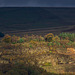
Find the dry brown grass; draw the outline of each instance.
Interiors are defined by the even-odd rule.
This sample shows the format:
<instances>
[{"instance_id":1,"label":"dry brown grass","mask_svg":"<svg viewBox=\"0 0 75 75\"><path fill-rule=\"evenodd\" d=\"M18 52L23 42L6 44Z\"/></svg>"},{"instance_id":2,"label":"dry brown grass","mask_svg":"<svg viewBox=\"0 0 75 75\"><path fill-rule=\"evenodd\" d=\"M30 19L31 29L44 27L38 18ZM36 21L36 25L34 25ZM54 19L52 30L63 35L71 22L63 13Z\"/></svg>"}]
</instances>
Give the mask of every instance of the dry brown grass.
<instances>
[{"instance_id":1,"label":"dry brown grass","mask_svg":"<svg viewBox=\"0 0 75 75\"><path fill-rule=\"evenodd\" d=\"M73 72L71 73L75 72L71 70L71 68L68 69L68 65L72 66L71 67L73 66L75 62L74 62L75 60L73 54L74 48L70 47L72 48L68 48L68 46L65 47L65 49L62 45L62 44L66 45L66 43L69 43L69 40L60 40L57 36L58 40L56 41L57 40L50 42L46 42L42 36L33 36L35 35L29 36L27 35L23 37L24 41L23 43L17 43L13 44L11 43L7 43L1 42L0 48L1 56L0 54L1 59L0 61L4 60L7 61L9 61L7 62L12 64L17 63L22 63L36 65L43 68L48 71L50 72L59 73L66 73L68 71ZM58 47L57 43L61 43L60 47L59 45ZM71 52L69 53L73 52L72 53L71 55L67 52ZM65 67L66 65L66 69ZM5 65L5 62L4 63Z\"/></svg>"}]
</instances>

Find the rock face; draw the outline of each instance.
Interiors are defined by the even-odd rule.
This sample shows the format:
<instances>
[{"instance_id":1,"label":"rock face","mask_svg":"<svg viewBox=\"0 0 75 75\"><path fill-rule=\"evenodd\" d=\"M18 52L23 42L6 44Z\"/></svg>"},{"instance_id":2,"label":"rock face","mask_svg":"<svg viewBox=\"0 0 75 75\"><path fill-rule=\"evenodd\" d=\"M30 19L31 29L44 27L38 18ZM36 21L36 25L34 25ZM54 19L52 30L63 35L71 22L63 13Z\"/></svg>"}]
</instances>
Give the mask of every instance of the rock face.
<instances>
[{"instance_id":1,"label":"rock face","mask_svg":"<svg viewBox=\"0 0 75 75\"><path fill-rule=\"evenodd\" d=\"M0 37L4 37L4 35L1 31L0 33Z\"/></svg>"}]
</instances>

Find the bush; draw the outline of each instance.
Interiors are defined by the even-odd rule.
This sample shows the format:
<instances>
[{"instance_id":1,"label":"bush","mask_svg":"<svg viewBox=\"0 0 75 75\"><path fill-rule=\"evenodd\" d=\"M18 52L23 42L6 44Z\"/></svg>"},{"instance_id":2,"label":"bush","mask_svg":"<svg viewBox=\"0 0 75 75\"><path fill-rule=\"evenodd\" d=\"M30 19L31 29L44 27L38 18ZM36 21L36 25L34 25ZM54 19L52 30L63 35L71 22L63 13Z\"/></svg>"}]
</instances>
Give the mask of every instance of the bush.
<instances>
[{"instance_id":1,"label":"bush","mask_svg":"<svg viewBox=\"0 0 75 75\"><path fill-rule=\"evenodd\" d=\"M30 48L32 48L32 45L29 45Z\"/></svg>"},{"instance_id":2,"label":"bush","mask_svg":"<svg viewBox=\"0 0 75 75\"><path fill-rule=\"evenodd\" d=\"M62 45L68 45L66 44L71 42L68 40L61 40L58 42Z\"/></svg>"},{"instance_id":3,"label":"bush","mask_svg":"<svg viewBox=\"0 0 75 75\"><path fill-rule=\"evenodd\" d=\"M20 37L13 35L12 38L12 43L14 44L18 42L19 39L20 41Z\"/></svg>"},{"instance_id":4,"label":"bush","mask_svg":"<svg viewBox=\"0 0 75 75\"><path fill-rule=\"evenodd\" d=\"M49 45L47 46L53 46L55 44L51 42L47 44Z\"/></svg>"},{"instance_id":5,"label":"bush","mask_svg":"<svg viewBox=\"0 0 75 75\"><path fill-rule=\"evenodd\" d=\"M57 36L56 36L51 39L54 41L59 41L61 39Z\"/></svg>"},{"instance_id":6,"label":"bush","mask_svg":"<svg viewBox=\"0 0 75 75\"><path fill-rule=\"evenodd\" d=\"M17 41L20 43L23 43L24 41L24 39L20 38L21 39Z\"/></svg>"},{"instance_id":7,"label":"bush","mask_svg":"<svg viewBox=\"0 0 75 75\"><path fill-rule=\"evenodd\" d=\"M9 43L11 43L11 36L7 34L6 34L2 40L2 42Z\"/></svg>"},{"instance_id":8,"label":"bush","mask_svg":"<svg viewBox=\"0 0 75 75\"><path fill-rule=\"evenodd\" d=\"M6 49L12 49L12 45L9 43L4 43L6 42L2 43L2 47Z\"/></svg>"},{"instance_id":9,"label":"bush","mask_svg":"<svg viewBox=\"0 0 75 75\"><path fill-rule=\"evenodd\" d=\"M44 38L45 37L40 36L38 37L39 41L45 41Z\"/></svg>"},{"instance_id":10,"label":"bush","mask_svg":"<svg viewBox=\"0 0 75 75\"><path fill-rule=\"evenodd\" d=\"M55 36L51 33L50 33L46 35L45 36L45 41L51 42L53 37Z\"/></svg>"},{"instance_id":11,"label":"bush","mask_svg":"<svg viewBox=\"0 0 75 75\"><path fill-rule=\"evenodd\" d=\"M66 38L68 34L67 33L63 33L63 32L59 34L59 37L63 39L65 39Z\"/></svg>"},{"instance_id":12,"label":"bush","mask_svg":"<svg viewBox=\"0 0 75 75\"><path fill-rule=\"evenodd\" d=\"M37 46L38 42L36 41L31 40L30 43L31 44Z\"/></svg>"},{"instance_id":13,"label":"bush","mask_svg":"<svg viewBox=\"0 0 75 75\"><path fill-rule=\"evenodd\" d=\"M69 39L71 41L75 41L75 33L63 33L63 32L59 34L59 37L63 39Z\"/></svg>"},{"instance_id":14,"label":"bush","mask_svg":"<svg viewBox=\"0 0 75 75\"><path fill-rule=\"evenodd\" d=\"M16 42L12 42L12 44L16 44Z\"/></svg>"},{"instance_id":15,"label":"bush","mask_svg":"<svg viewBox=\"0 0 75 75\"><path fill-rule=\"evenodd\" d=\"M56 41L55 42L57 46L60 46L61 45L60 42Z\"/></svg>"}]
</instances>

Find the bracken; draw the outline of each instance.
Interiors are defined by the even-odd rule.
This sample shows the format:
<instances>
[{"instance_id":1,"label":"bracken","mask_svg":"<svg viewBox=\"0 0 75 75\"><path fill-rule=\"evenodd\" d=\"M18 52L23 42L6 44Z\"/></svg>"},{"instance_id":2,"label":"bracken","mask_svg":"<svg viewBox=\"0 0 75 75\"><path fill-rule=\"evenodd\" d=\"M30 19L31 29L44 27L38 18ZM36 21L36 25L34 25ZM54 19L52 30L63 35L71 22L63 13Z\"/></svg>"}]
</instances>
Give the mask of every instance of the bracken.
<instances>
[{"instance_id":1,"label":"bracken","mask_svg":"<svg viewBox=\"0 0 75 75\"><path fill-rule=\"evenodd\" d=\"M67 53L75 54L75 49L73 48L67 48Z\"/></svg>"}]
</instances>

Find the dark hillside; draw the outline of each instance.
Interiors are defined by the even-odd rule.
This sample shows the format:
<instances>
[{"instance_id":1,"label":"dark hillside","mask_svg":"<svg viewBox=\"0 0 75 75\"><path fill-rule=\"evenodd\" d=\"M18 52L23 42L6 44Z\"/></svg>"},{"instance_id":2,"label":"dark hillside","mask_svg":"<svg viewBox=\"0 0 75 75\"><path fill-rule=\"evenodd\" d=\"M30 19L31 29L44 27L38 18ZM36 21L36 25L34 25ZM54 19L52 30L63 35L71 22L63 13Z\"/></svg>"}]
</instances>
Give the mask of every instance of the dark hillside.
<instances>
[{"instance_id":1,"label":"dark hillside","mask_svg":"<svg viewBox=\"0 0 75 75\"><path fill-rule=\"evenodd\" d=\"M5 31L10 30L26 30L31 29L44 28L53 27L69 25L75 25L75 8L54 8L40 7L20 7L16 8L18 7L13 8L9 7L10 8L0 8L0 31L7 30Z\"/></svg>"}]
</instances>

